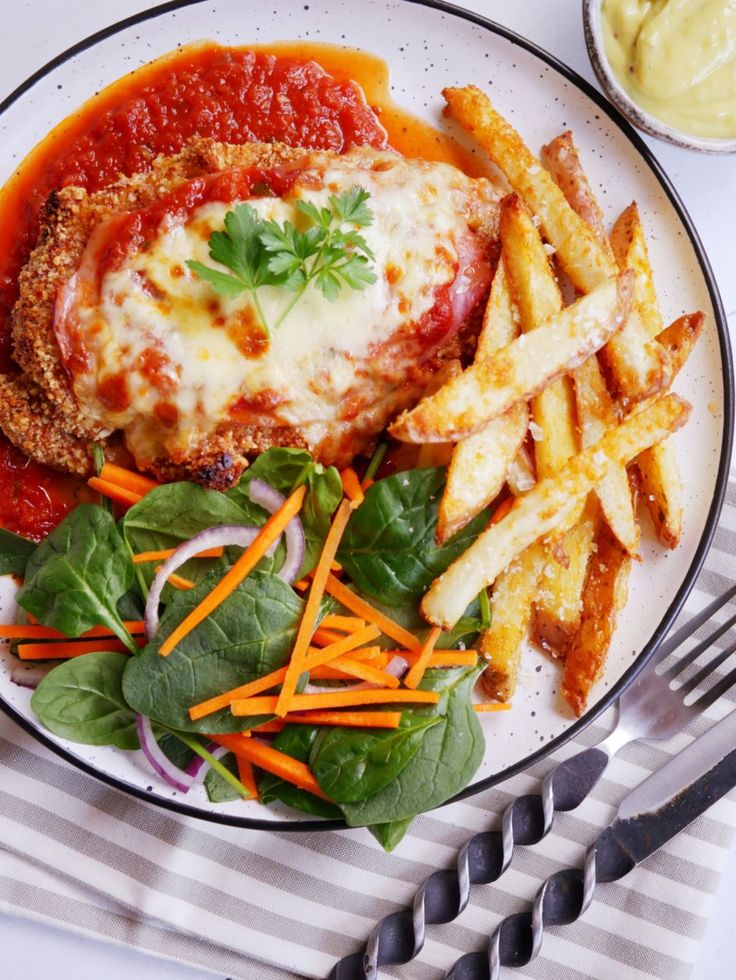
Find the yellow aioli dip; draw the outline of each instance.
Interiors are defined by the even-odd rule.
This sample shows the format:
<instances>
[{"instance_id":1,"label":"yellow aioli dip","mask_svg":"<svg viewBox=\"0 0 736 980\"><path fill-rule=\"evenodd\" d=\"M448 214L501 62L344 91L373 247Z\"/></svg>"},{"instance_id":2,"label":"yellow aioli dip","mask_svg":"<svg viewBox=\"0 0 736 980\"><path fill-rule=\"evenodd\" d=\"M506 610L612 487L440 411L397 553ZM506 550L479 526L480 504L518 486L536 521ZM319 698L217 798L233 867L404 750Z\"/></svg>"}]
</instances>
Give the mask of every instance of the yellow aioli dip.
<instances>
[{"instance_id":1,"label":"yellow aioli dip","mask_svg":"<svg viewBox=\"0 0 736 980\"><path fill-rule=\"evenodd\" d=\"M606 55L621 85L641 107L673 128L695 135L718 138L736 138L736 0L602 0L602 23Z\"/></svg>"}]
</instances>

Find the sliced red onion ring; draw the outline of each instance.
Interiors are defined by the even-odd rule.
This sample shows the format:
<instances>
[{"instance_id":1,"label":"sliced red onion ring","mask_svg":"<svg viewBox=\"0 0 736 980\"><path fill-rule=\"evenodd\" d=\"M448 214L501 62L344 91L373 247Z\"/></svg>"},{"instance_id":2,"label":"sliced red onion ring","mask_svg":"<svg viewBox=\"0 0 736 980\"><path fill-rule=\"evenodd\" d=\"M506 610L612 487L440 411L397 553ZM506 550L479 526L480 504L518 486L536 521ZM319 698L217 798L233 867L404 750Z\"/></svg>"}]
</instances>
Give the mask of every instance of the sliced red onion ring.
<instances>
[{"instance_id":1,"label":"sliced red onion ring","mask_svg":"<svg viewBox=\"0 0 736 980\"><path fill-rule=\"evenodd\" d=\"M398 655L392 658L386 667L386 672L397 678L401 678L408 669L408 663L406 659Z\"/></svg>"},{"instance_id":2,"label":"sliced red onion ring","mask_svg":"<svg viewBox=\"0 0 736 980\"><path fill-rule=\"evenodd\" d=\"M55 665L35 665L31 666L19 665L14 666L11 673L10 678L11 683L24 688L35 689L43 679Z\"/></svg>"},{"instance_id":3,"label":"sliced red onion ring","mask_svg":"<svg viewBox=\"0 0 736 980\"><path fill-rule=\"evenodd\" d=\"M144 619L146 638L150 641L157 631L159 623L159 607L162 591L170 575L201 551L217 547L235 546L246 547L258 536L260 528L253 526L225 525L218 527L213 527L199 533L176 548L172 555L161 565L153 580L145 608Z\"/></svg>"},{"instance_id":4,"label":"sliced red onion ring","mask_svg":"<svg viewBox=\"0 0 736 980\"><path fill-rule=\"evenodd\" d=\"M197 786L202 784L210 767L208 761L198 755L194 755L184 770L188 775L192 777L192 786ZM217 761L227 754L231 749L213 742L205 746L206 749Z\"/></svg>"},{"instance_id":5,"label":"sliced red onion ring","mask_svg":"<svg viewBox=\"0 0 736 980\"><path fill-rule=\"evenodd\" d=\"M136 714L136 727L142 751L155 772L168 784L182 793L187 793L193 784L193 777L172 763L165 754L157 742L153 732L150 719L140 714Z\"/></svg>"},{"instance_id":6,"label":"sliced red onion ring","mask_svg":"<svg viewBox=\"0 0 736 980\"><path fill-rule=\"evenodd\" d=\"M304 560L306 545L305 535L301 521L298 516L292 519L285 529L284 534L286 545L286 558L278 574L290 585L295 581ZM248 492L252 501L273 514L284 504L286 498L262 479L254 478L248 485Z\"/></svg>"}]
</instances>

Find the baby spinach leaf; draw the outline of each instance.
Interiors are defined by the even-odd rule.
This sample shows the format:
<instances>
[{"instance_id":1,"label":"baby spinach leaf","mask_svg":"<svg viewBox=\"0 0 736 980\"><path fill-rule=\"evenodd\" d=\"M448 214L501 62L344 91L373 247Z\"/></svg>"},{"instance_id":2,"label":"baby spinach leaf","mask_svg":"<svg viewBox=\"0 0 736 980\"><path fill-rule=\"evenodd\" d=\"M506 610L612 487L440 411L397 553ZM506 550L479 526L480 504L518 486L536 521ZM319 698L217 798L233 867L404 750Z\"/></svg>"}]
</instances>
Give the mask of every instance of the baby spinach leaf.
<instances>
[{"instance_id":1,"label":"baby spinach leaf","mask_svg":"<svg viewBox=\"0 0 736 980\"><path fill-rule=\"evenodd\" d=\"M3 528L0 528L0 575L15 574L24 577L28 560L37 547L36 543Z\"/></svg>"},{"instance_id":2,"label":"baby spinach leaf","mask_svg":"<svg viewBox=\"0 0 736 980\"><path fill-rule=\"evenodd\" d=\"M338 820L342 815L340 809L334 805L317 797L270 773L264 773L258 780L260 800L264 803L279 801L286 805L312 815ZM273 743L275 748L300 761L307 762L311 748L320 730L317 726L305 725L287 725L277 736Z\"/></svg>"},{"instance_id":3,"label":"baby spinach leaf","mask_svg":"<svg viewBox=\"0 0 736 980\"><path fill-rule=\"evenodd\" d=\"M190 762L194 758L195 754L190 747L174 734L167 731L163 731L154 726L154 732L159 746L170 761L174 763L178 768L185 769Z\"/></svg>"},{"instance_id":4,"label":"baby spinach leaf","mask_svg":"<svg viewBox=\"0 0 736 980\"><path fill-rule=\"evenodd\" d=\"M238 503L224 494L185 481L157 487L146 495L140 502L129 509L122 522L123 530L127 541L134 553L175 547L202 531L211 527L229 524L244 525L253 523L264 524L267 515L259 509L258 515L248 515ZM180 571L185 577L198 581L213 570L222 569L230 563L226 556L221 559L195 559L185 564ZM155 574L156 562L138 566L149 585ZM170 599L172 593L167 591L166 598Z\"/></svg>"},{"instance_id":5,"label":"baby spinach leaf","mask_svg":"<svg viewBox=\"0 0 736 980\"><path fill-rule=\"evenodd\" d=\"M127 705L122 688L123 673L129 658L124 654L109 652L87 654L59 664L43 678L31 699L31 707L44 725L54 734L72 741L92 745L112 745L122 749L133 750L139 748L134 711Z\"/></svg>"},{"instance_id":6,"label":"baby spinach leaf","mask_svg":"<svg viewBox=\"0 0 736 980\"><path fill-rule=\"evenodd\" d=\"M338 804L364 800L373 795L397 777L417 752L427 729L440 722L440 717L422 716L404 710L399 728L392 730L350 728L346 727L323 728L316 740L310 754L309 764L322 790Z\"/></svg>"},{"instance_id":7,"label":"baby spinach leaf","mask_svg":"<svg viewBox=\"0 0 736 980\"><path fill-rule=\"evenodd\" d=\"M188 710L190 706L277 669L287 662L294 640L303 605L292 589L277 576L255 571L212 613L179 643L167 657L159 656L159 647L174 628L212 589L220 577L217 573L209 576L194 589L178 593L165 609L156 638L128 663L124 679L125 696L135 710L170 728L185 732L236 732L259 723L265 718L237 719L226 708L194 723L190 720Z\"/></svg>"},{"instance_id":8,"label":"baby spinach leaf","mask_svg":"<svg viewBox=\"0 0 736 980\"><path fill-rule=\"evenodd\" d=\"M73 510L32 553L26 568L25 583L18 593L18 604L31 613L43 624L57 629L69 636L77 636L96 625L108 627L135 653L137 649L117 612L117 603L132 585L134 570L129 555L112 516L97 505L83 504Z\"/></svg>"},{"instance_id":9,"label":"baby spinach leaf","mask_svg":"<svg viewBox=\"0 0 736 980\"><path fill-rule=\"evenodd\" d=\"M341 543L338 559L358 589L392 607L418 603L433 580L445 570L465 550L487 524L488 515L484 510L445 545L437 546L435 539L439 504L445 481L445 470L441 468L428 468L399 473L377 482L366 491L364 501L351 517Z\"/></svg>"},{"instance_id":10,"label":"baby spinach leaf","mask_svg":"<svg viewBox=\"0 0 736 980\"><path fill-rule=\"evenodd\" d=\"M242 799L242 795L214 769L209 768L204 780L204 784L210 803L223 803ZM221 764L227 768L234 776L239 777L237 762L233 753L228 753L220 759Z\"/></svg>"},{"instance_id":11,"label":"baby spinach leaf","mask_svg":"<svg viewBox=\"0 0 736 980\"><path fill-rule=\"evenodd\" d=\"M424 689L440 691L440 704L431 707L411 710L419 714L438 714L442 716L438 724L427 730L417 752L395 779L381 790L362 802L346 803L340 805L349 826L364 826L403 820L440 805L467 785L482 760L484 748L483 734L471 702L472 687L480 672L477 667L427 670L420 686Z\"/></svg>"},{"instance_id":12,"label":"baby spinach leaf","mask_svg":"<svg viewBox=\"0 0 736 980\"><path fill-rule=\"evenodd\" d=\"M401 820L372 825L367 828L375 838L387 852L393 851L403 838L408 830L415 817L409 817Z\"/></svg>"},{"instance_id":13,"label":"baby spinach leaf","mask_svg":"<svg viewBox=\"0 0 736 980\"><path fill-rule=\"evenodd\" d=\"M237 487L229 491L227 495L241 505L253 507L247 488L253 478L261 479L286 496L297 486L306 483L308 490L300 515L306 538L306 554L299 576L304 576L316 563L330 524L330 518L342 498L342 486L339 473L335 467L325 467L314 461L310 454L304 450L292 448L275 447L261 454L244 473Z\"/></svg>"}]
</instances>

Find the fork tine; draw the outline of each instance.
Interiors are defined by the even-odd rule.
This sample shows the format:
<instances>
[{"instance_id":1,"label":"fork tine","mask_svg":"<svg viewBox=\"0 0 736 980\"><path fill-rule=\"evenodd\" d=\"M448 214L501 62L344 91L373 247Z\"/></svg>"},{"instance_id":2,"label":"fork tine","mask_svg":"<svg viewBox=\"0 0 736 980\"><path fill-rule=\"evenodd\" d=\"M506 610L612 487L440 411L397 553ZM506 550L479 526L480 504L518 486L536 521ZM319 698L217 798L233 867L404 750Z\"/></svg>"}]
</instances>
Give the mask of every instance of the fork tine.
<instances>
[{"instance_id":1,"label":"fork tine","mask_svg":"<svg viewBox=\"0 0 736 980\"><path fill-rule=\"evenodd\" d=\"M663 679L670 680L680 674L685 668L691 664L709 647L736 624L736 614L697 644L686 654L681 657L669 668L660 675Z\"/></svg>"},{"instance_id":2,"label":"fork tine","mask_svg":"<svg viewBox=\"0 0 736 980\"><path fill-rule=\"evenodd\" d=\"M684 696L694 690L736 651L736 641L722 650L718 655L705 665L691 678L680 686L679 692Z\"/></svg>"},{"instance_id":3,"label":"fork tine","mask_svg":"<svg viewBox=\"0 0 736 980\"><path fill-rule=\"evenodd\" d=\"M699 711L703 711L707 709L736 683L736 668L734 668L709 690L693 703L690 708Z\"/></svg>"},{"instance_id":4,"label":"fork tine","mask_svg":"<svg viewBox=\"0 0 736 980\"><path fill-rule=\"evenodd\" d=\"M658 647L657 660L661 661L683 643L693 632L710 619L713 615L736 595L736 584L726 592L714 600L700 612L694 616Z\"/></svg>"}]
</instances>

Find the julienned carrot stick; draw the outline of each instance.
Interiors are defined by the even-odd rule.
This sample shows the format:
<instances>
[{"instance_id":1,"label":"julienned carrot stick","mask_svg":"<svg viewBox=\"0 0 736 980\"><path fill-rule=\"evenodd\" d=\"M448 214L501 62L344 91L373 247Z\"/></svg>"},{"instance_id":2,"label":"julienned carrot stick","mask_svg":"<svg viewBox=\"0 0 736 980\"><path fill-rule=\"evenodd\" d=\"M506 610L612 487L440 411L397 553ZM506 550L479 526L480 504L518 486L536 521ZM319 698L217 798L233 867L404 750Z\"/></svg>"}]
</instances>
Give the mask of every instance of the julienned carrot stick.
<instances>
[{"instance_id":1,"label":"julienned carrot stick","mask_svg":"<svg viewBox=\"0 0 736 980\"><path fill-rule=\"evenodd\" d=\"M379 626L381 632L409 650L420 651L420 642L415 636L365 601L348 588L331 574L327 580L325 590L353 613Z\"/></svg>"},{"instance_id":2,"label":"julienned carrot stick","mask_svg":"<svg viewBox=\"0 0 736 980\"><path fill-rule=\"evenodd\" d=\"M278 733L283 730L287 723L286 719L276 719L265 722L249 731L254 734L262 733L267 734L273 734Z\"/></svg>"},{"instance_id":3,"label":"julienned carrot stick","mask_svg":"<svg viewBox=\"0 0 736 980\"><path fill-rule=\"evenodd\" d=\"M290 714L284 719L287 723L354 727L381 728L387 728L394 729L399 727L401 716L401 712L381 711L314 711L301 714Z\"/></svg>"},{"instance_id":4,"label":"julienned carrot stick","mask_svg":"<svg viewBox=\"0 0 736 980\"><path fill-rule=\"evenodd\" d=\"M319 626L315 631L312 637L312 642L318 646L328 646L342 638L344 634L337 631Z\"/></svg>"},{"instance_id":5,"label":"julienned carrot stick","mask_svg":"<svg viewBox=\"0 0 736 980\"><path fill-rule=\"evenodd\" d=\"M422 680L437 641L442 631L440 627L435 626L431 629L424 642L415 663L411 667L404 679L405 685L410 688L416 689Z\"/></svg>"},{"instance_id":6,"label":"julienned carrot stick","mask_svg":"<svg viewBox=\"0 0 736 980\"><path fill-rule=\"evenodd\" d=\"M100 652L113 652L130 653L126 645L116 639L103 639L101 640L88 641L83 640L60 642L22 644L18 645L18 656L24 660L68 659L89 653Z\"/></svg>"},{"instance_id":7,"label":"julienned carrot stick","mask_svg":"<svg viewBox=\"0 0 736 980\"><path fill-rule=\"evenodd\" d=\"M247 698L271 689L282 683L286 675L287 668L283 667L262 677L193 706L189 710L190 717L193 721L207 716L222 708L228 707L233 700ZM305 670L325 664L377 637L379 633L377 626L369 625L357 633L341 638L339 642L320 650L311 649L305 666Z\"/></svg>"},{"instance_id":8,"label":"julienned carrot stick","mask_svg":"<svg viewBox=\"0 0 736 980\"><path fill-rule=\"evenodd\" d=\"M344 493L349 499L353 505L353 510L364 501L364 493L357 475L352 467L346 467L340 474Z\"/></svg>"},{"instance_id":9,"label":"julienned carrot stick","mask_svg":"<svg viewBox=\"0 0 736 980\"><path fill-rule=\"evenodd\" d=\"M176 549L172 548L155 551L151 551L143 552L133 555L133 563L140 564L157 561L164 561L170 557ZM205 549L193 557L197 558L221 558L224 552L224 547L216 547L215 548Z\"/></svg>"},{"instance_id":10,"label":"julienned carrot stick","mask_svg":"<svg viewBox=\"0 0 736 980\"><path fill-rule=\"evenodd\" d=\"M259 767L325 800L329 799L321 790L314 776L305 764L256 739L236 735L212 735L212 740L227 747L236 754Z\"/></svg>"},{"instance_id":11,"label":"julienned carrot stick","mask_svg":"<svg viewBox=\"0 0 736 980\"><path fill-rule=\"evenodd\" d=\"M512 496L502 501L495 510L492 515L489 522L489 526L499 523L510 511L516 499Z\"/></svg>"},{"instance_id":12,"label":"julienned carrot stick","mask_svg":"<svg viewBox=\"0 0 736 980\"><path fill-rule=\"evenodd\" d=\"M477 664L478 657L475 651L442 650L438 651L436 650L431 654L427 666L432 668L441 667L470 666ZM407 660L410 666L414 665L419 658L419 654L407 651L398 650L389 652L394 655L401 656Z\"/></svg>"},{"instance_id":13,"label":"julienned carrot stick","mask_svg":"<svg viewBox=\"0 0 736 980\"><path fill-rule=\"evenodd\" d=\"M236 758L240 782L244 785L253 799L258 799L258 790L251 762L240 755L236 755Z\"/></svg>"},{"instance_id":14,"label":"julienned carrot stick","mask_svg":"<svg viewBox=\"0 0 736 980\"><path fill-rule=\"evenodd\" d=\"M89 487L104 496L114 501L128 506L132 506L140 501L143 495L132 491L97 477L93 477L88 480Z\"/></svg>"},{"instance_id":15,"label":"julienned carrot stick","mask_svg":"<svg viewBox=\"0 0 736 980\"><path fill-rule=\"evenodd\" d=\"M347 657L340 657L329 665L343 674L374 684L378 684L387 689L393 689L399 687L399 679L369 663L357 661Z\"/></svg>"},{"instance_id":16,"label":"julienned carrot stick","mask_svg":"<svg viewBox=\"0 0 736 980\"><path fill-rule=\"evenodd\" d=\"M0 626L0 638L9 639L27 639L70 640L67 636L59 631L52 628L35 624L30 625L17 624ZM93 638L107 636L114 637L113 632L106 627L96 626L84 633L79 639ZM124 625L131 634L142 634L144 630L144 625L142 621L125 621Z\"/></svg>"},{"instance_id":17,"label":"julienned carrot stick","mask_svg":"<svg viewBox=\"0 0 736 980\"><path fill-rule=\"evenodd\" d=\"M265 523L256 539L242 554L209 595L174 629L161 646L159 652L163 656L167 656L185 636L186 636L224 601L247 576L261 559L271 545L281 534L289 522L294 518L301 508L306 492L306 485L301 485Z\"/></svg>"},{"instance_id":18,"label":"julienned carrot stick","mask_svg":"<svg viewBox=\"0 0 736 980\"><path fill-rule=\"evenodd\" d=\"M196 583L173 572L168 577L167 582L176 588L183 590L189 590L196 587ZM155 570L158 572L161 566L160 566Z\"/></svg>"},{"instance_id":19,"label":"julienned carrot stick","mask_svg":"<svg viewBox=\"0 0 736 980\"><path fill-rule=\"evenodd\" d=\"M304 671L308 648L316 623L327 579L330 575L330 568L351 513L350 502L343 499L337 510L324 543L318 562L312 577L312 582L283 684L277 700L275 713L282 717L289 712L299 676Z\"/></svg>"},{"instance_id":20,"label":"julienned carrot stick","mask_svg":"<svg viewBox=\"0 0 736 980\"><path fill-rule=\"evenodd\" d=\"M99 478L123 488L139 494L142 496L159 485L156 481L128 469L109 463L104 463Z\"/></svg>"},{"instance_id":21,"label":"julienned carrot stick","mask_svg":"<svg viewBox=\"0 0 736 980\"><path fill-rule=\"evenodd\" d=\"M490 703L477 703L473 705L474 711L481 713L503 711L510 710L513 705L509 702L492 702Z\"/></svg>"},{"instance_id":22,"label":"julienned carrot stick","mask_svg":"<svg viewBox=\"0 0 736 980\"><path fill-rule=\"evenodd\" d=\"M293 695L291 699L291 711L316 710L389 703L412 703L437 704L440 696L438 692L419 690L415 691L406 689L386 690L371 689L358 691L338 691L331 693ZM231 709L233 715L239 717L250 717L262 714L274 714L277 700L276 696L261 696L232 702Z\"/></svg>"},{"instance_id":23,"label":"julienned carrot stick","mask_svg":"<svg viewBox=\"0 0 736 980\"><path fill-rule=\"evenodd\" d=\"M366 620L358 617L352 617L332 614L328 614L321 621L320 626L329 629L341 631L347 633L353 633L362 628L366 625Z\"/></svg>"}]
</instances>

